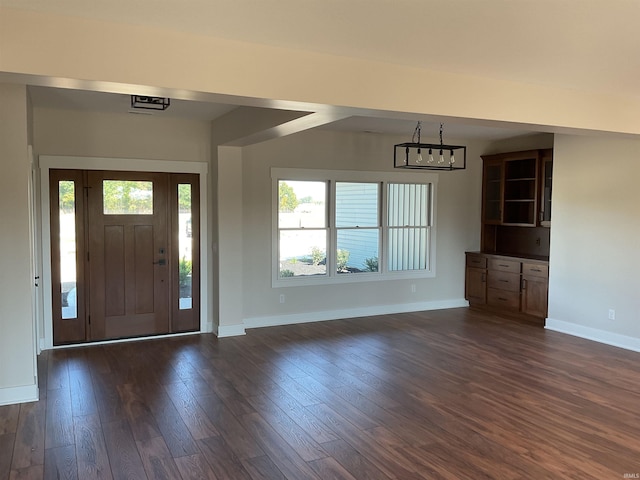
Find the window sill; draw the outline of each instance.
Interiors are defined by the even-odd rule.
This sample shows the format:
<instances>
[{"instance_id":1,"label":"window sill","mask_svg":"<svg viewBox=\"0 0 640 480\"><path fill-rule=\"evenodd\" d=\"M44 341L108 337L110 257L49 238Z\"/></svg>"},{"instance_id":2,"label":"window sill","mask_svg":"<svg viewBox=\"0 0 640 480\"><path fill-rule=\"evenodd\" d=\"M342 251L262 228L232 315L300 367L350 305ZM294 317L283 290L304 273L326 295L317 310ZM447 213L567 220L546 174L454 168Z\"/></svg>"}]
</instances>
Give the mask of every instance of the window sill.
<instances>
[{"instance_id":1,"label":"window sill","mask_svg":"<svg viewBox=\"0 0 640 480\"><path fill-rule=\"evenodd\" d=\"M272 280L272 288L281 288L322 285L336 285L356 283L361 283L415 279L435 278L435 270L421 270L417 271L409 271L395 272L383 274L377 273L365 273L343 274L332 276L323 275L280 278Z\"/></svg>"}]
</instances>

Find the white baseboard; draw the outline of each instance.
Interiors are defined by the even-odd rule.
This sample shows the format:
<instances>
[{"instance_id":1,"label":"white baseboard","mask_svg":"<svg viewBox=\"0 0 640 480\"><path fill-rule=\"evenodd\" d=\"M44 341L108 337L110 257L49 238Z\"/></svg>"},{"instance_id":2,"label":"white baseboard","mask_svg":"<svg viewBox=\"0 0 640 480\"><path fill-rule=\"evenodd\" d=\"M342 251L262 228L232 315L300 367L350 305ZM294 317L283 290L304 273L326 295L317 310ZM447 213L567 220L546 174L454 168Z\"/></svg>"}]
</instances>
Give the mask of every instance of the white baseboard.
<instances>
[{"instance_id":1,"label":"white baseboard","mask_svg":"<svg viewBox=\"0 0 640 480\"><path fill-rule=\"evenodd\" d=\"M38 401L39 399L39 391L37 385L28 385L26 386L0 388L0 406L5 405L29 402Z\"/></svg>"},{"instance_id":2,"label":"white baseboard","mask_svg":"<svg viewBox=\"0 0 640 480\"><path fill-rule=\"evenodd\" d=\"M545 328L551 330L567 334L632 351L640 352L640 338L632 337L580 325L573 323L555 319L547 318L545 324Z\"/></svg>"},{"instance_id":3,"label":"white baseboard","mask_svg":"<svg viewBox=\"0 0 640 480\"><path fill-rule=\"evenodd\" d=\"M219 338L237 336L245 335L245 324L236 324L234 325L218 325L216 335Z\"/></svg>"},{"instance_id":4,"label":"white baseboard","mask_svg":"<svg viewBox=\"0 0 640 480\"><path fill-rule=\"evenodd\" d=\"M316 312L290 314L286 315L266 316L248 318L244 320L244 328L255 328L333 320L348 318L364 317L387 314L402 313L452 308L465 307L469 305L467 301L463 299L447 300L405 304L383 305L335 310L328 310Z\"/></svg>"}]
</instances>

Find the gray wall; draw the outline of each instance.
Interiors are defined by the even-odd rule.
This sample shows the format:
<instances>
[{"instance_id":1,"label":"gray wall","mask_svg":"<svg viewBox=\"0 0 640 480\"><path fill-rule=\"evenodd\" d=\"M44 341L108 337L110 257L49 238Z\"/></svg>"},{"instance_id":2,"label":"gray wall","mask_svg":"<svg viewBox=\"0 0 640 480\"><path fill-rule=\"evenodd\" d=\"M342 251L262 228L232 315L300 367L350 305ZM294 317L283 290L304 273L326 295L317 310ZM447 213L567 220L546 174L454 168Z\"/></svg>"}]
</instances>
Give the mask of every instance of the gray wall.
<instances>
[{"instance_id":1,"label":"gray wall","mask_svg":"<svg viewBox=\"0 0 640 480\"><path fill-rule=\"evenodd\" d=\"M357 311L377 306L382 313L386 308L402 310L408 304L435 302L462 301L464 294L464 250L479 248L481 177L481 161L479 156L488 145L481 142L468 142L468 170L439 173L437 196L436 278L412 279L329 285L321 285L278 288L271 288L272 270L272 187L270 175L270 167L378 171L393 171L393 145L406 140L393 136L312 130L244 148L242 157L243 179L243 264L244 318L248 324L267 324L307 315L312 318L330 317L332 311L348 315L350 309ZM279 301L280 294L286 294L286 301L283 305ZM416 293L411 292L411 284L416 284ZM421 173L415 171L416 179Z\"/></svg>"},{"instance_id":2,"label":"gray wall","mask_svg":"<svg viewBox=\"0 0 640 480\"><path fill-rule=\"evenodd\" d=\"M0 383L0 404L37 399L35 361L36 351L32 305L33 281L31 269L31 239L29 221L29 180L31 173L31 165L28 153L28 104L26 86L0 84L0 164L2 172L0 176Z\"/></svg>"},{"instance_id":3,"label":"gray wall","mask_svg":"<svg viewBox=\"0 0 640 480\"><path fill-rule=\"evenodd\" d=\"M640 140L634 139L557 135L555 140L551 243L549 318L548 326L601 341L640 350L640 251L638 244L640 233ZM609 309L615 309L615 320L609 320Z\"/></svg>"}]
</instances>

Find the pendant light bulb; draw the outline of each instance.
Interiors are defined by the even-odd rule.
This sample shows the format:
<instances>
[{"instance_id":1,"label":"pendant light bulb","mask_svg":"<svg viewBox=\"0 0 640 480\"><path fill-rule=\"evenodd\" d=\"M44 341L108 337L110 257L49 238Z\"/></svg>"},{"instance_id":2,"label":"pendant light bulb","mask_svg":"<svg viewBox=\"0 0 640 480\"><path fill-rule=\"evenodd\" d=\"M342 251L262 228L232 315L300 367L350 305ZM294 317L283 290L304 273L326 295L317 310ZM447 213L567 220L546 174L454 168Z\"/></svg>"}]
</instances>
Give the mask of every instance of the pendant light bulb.
<instances>
[{"instance_id":1,"label":"pendant light bulb","mask_svg":"<svg viewBox=\"0 0 640 480\"><path fill-rule=\"evenodd\" d=\"M418 164L422 163L423 159L420 148L418 148L417 151L417 156L416 163Z\"/></svg>"},{"instance_id":2,"label":"pendant light bulb","mask_svg":"<svg viewBox=\"0 0 640 480\"><path fill-rule=\"evenodd\" d=\"M439 153L439 158L438 163L440 164L444 163L444 159L443 150L441 149Z\"/></svg>"},{"instance_id":3,"label":"pendant light bulb","mask_svg":"<svg viewBox=\"0 0 640 480\"><path fill-rule=\"evenodd\" d=\"M428 155L428 163L433 163L434 161L433 153L431 148L429 148Z\"/></svg>"},{"instance_id":4,"label":"pendant light bulb","mask_svg":"<svg viewBox=\"0 0 640 480\"><path fill-rule=\"evenodd\" d=\"M451 150L450 151L450 163L452 166L455 162L455 158L453 149Z\"/></svg>"}]
</instances>

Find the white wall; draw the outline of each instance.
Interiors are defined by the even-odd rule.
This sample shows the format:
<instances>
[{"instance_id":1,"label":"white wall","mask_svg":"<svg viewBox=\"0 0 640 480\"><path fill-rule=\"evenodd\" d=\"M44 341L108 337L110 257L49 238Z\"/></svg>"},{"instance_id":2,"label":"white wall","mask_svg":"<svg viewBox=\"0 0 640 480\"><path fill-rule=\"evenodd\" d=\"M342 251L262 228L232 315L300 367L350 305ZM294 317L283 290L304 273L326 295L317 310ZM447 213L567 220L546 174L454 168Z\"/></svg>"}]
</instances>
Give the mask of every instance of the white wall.
<instances>
[{"instance_id":1,"label":"white wall","mask_svg":"<svg viewBox=\"0 0 640 480\"><path fill-rule=\"evenodd\" d=\"M547 327L640 351L640 250L637 245L640 234L640 140L630 139L557 135L555 141L553 183L549 307ZM615 309L615 320L608 320L608 309Z\"/></svg>"},{"instance_id":2,"label":"white wall","mask_svg":"<svg viewBox=\"0 0 640 480\"><path fill-rule=\"evenodd\" d=\"M87 111L43 108L34 108L34 150L37 155L59 155L128 158L158 160L210 162L210 129L209 122L181 119L159 114L149 115L122 113L107 113Z\"/></svg>"},{"instance_id":3,"label":"white wall","mask_svg":"<svg viewBox=\"0 0 640 480\"><path fill-rule=\"evenodd\" d=\"M35 342L32 303L32 290L29 218L29 197L28 184L31 173L31 166L28 154L28 121L27 94L25 86L0 84L0 170L0 251L0 404L34 400L38 397L35 366Z\"/></svg>"},{"instance_id":4,"label":"white wall","mask_svg":"<svg viewBox=\"0 0 640 480\"><path fill-rule=\"evenodd\" d=\"M464 251L479 248L481 179L481 161L479 157L486 145L482 143L468 143L467 170L438 173L436 278L280 288L271 288L272 228L271 224L272 198L270 167L281 167L383 171L393 171L393 145L407 139L392 136L313 130L243 148L243 221L244 315L247 326L251 326L314 319L332 318L338 315L408 310L463 302L464 290ZM280 294L286 294L285 304L278 303ZM416 293L411 293L411 283L416 284Z\"/></svg>"}]
</instances>

